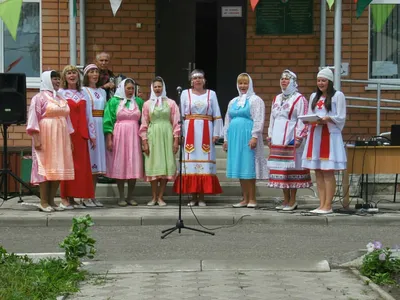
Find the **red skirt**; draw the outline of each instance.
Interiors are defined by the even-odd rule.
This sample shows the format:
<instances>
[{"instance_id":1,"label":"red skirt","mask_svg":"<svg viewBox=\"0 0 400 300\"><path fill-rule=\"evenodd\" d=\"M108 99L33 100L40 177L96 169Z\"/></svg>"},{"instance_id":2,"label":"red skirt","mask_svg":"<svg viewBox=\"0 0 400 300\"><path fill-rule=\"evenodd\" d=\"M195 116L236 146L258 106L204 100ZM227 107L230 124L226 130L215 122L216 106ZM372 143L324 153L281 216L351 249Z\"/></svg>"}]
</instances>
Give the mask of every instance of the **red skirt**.
<instances>
[{"instance_id":1,"label":"red skirt","mask_svg":"<svg viewBox=\"0 0 400 300\"><path fill-rule=\"evenodd\" d=\"M71 135L71 141L73 145L73 159L75 175L75 179L68 181L61 181L60 187L61 191L61 198L71 197L82 198L94 198L95 196L94 188L92 178L92 173L87 139L83 138L79 132L76 132Z\"/></svg>"},{"instance_id":2,"label":"red skirt","mask_svg":"<svg viewBox=\"0 0 400 300\"><path fill-rule=\"evenodd\" d=\"M201 193L208 194L221 194L222 190L217 176L213 174L208 175L182 175L182 193L185 194ZM174 183L173 189L175 193L180 193L180 176L177 176Z\"/></svg>"}]
</instances>

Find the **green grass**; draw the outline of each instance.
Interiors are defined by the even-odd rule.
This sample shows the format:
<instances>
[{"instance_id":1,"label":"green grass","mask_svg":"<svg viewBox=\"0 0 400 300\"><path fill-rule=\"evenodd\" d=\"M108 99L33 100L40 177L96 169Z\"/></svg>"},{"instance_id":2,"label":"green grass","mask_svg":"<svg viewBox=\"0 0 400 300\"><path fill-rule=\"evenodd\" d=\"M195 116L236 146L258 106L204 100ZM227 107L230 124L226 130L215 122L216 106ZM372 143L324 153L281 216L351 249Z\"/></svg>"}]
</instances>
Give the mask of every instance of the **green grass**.
<instances>
[{"instance_id":1,"label":"green grass","mask_svg":"<svg viewBox=\"0 0 400 300\"><path fill-rule=\"evenodd\" d=\"M73 270L67 267L67 263L63 260L59 258L42 259L36 263L27 257L23 257L5 253L4 249L0 248L0 261L0 299L25 300L31 300L55 299L59 296L79 291L78 285L87 275L85 271Z\"/></svg>"}]
</instances>

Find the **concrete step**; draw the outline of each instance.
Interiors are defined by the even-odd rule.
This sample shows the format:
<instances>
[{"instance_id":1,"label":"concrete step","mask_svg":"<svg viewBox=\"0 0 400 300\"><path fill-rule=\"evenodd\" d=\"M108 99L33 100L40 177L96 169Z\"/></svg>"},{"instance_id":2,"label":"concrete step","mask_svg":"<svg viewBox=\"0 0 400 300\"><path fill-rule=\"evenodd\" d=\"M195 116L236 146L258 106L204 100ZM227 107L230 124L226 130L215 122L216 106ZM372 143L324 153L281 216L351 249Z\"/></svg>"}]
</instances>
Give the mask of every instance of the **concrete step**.
<instances>
[{"instance_id":1,"label":"concrete step","mask_svg":"<svg viewBox=\"0 0 400 300\"><path fill-rule=\"evenodd\" d=\"M221 182L221 186L223 190L223 195L215 195L205 196L209 200L213 200L218 201L231 199L237 201L241 196L241 188L239 182ZM265 182L257 182L256 187L256 194L260 199L275 198L282 198L282 193L281 189L268 188ZM116 184L98 184L96 190L96 196L98 199L113 198L118 198L118 190ZM135 197L151 197L151 188L149 183L145 182L137 182L134 193ZM314 190L316 188L312 188L308 189L298 189L298 196L316 197ZM166 189L165 196L173 199L177 199L178 195L172 191L173 183L168 183Z\"/></svg>"}]
</instances>

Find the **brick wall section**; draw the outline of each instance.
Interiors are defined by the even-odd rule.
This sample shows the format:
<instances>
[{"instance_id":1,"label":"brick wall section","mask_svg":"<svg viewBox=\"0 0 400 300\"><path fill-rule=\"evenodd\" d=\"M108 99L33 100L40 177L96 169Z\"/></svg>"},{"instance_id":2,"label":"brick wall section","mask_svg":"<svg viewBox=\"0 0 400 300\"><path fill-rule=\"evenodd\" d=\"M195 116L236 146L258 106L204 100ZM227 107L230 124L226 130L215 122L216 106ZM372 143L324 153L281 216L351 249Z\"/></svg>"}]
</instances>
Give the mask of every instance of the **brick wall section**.
<instances>
[{"instance_id":1,"label":"brick wall section","mask_svg":"<svg viewBox=\"0 0 400 300\"><path fill-rule=\"evenodd\" d=\"M155 0L124 0L116 16L112 15L109 0L86 0L86 50L87 62L92 62L97 52L106 51L112 55L110 68L117 74L122 74L133 77L141 84L144 92L148 95L148 86L155 72ZM308 98L315 88L316 81L315 77L319 67L319 50L320 0L314 0L314 33L310 35L292 36L256 36L255 31L255 13L248 7L247 46L247 70L253 77L256 92L265 100L267 109L266 126L268 126L271 101L276 94L280 92L279 83L280 74L284 69L289 68L298 74L300 90ZM43 70L55 69L60 70L69 63L69 17L68 0L42 0L43 60ZM354 0L343 0L343 38L342 53L343 61L350 63L350 74L346 79L368 80L368 15L367 10L360 19L356 19ZM376 114L375 110L349 108L347 124L344 131L346 139L353 135L370 136L376 133ZM28 147L32 144L25 132L25 126L12 126L9 130L9 146ZM327 12L327 65L333 65L334 10ZM348 96L357 96L376 97L376 91L365 91L365 85L343 83L342 90ZM383 111L381 115L381 131L388 131L391 124L398 122L395 112ZM391 99L400 99L400 91L383 91L382 98ZM79 63L79 0L78 0L77 33L77 60ZM347 103L354 105L366 105L366 103L352 100ZM29 89L28 94L29 99L38 91ZM142 23L142 28L136 28L136 23Z\"/></svg>"},{"instance_id":2,"label":"brick wall section","mask_svg":"<svg viewBox=\"0 0 400 300\"><path fill-rule=\"evenodd\" d=\"M288 36L270 36L266 35L260 36L255 34L256 24L255 13L248 9L247 43L247 70L253 77L256 92L265 100L267 113L265 129L268 127L270 108L273 97L280 92L279 83L280 74L284 69L288 68L297 73L299 80L299 90L308 98L314 90L316 85L316 76L319 64L320 34L320 1L314 0L314 34L310 35ZM343 0L342 29L342 61L350 63L350 74L342 79L368 80L368 11L365 11L361 18L357 20L355 11L356 7L353 0ZM349 108L347 122L344 132L344 139L354 138L353 136L369 137L376 134L376 110ZM326 58L327 65L333 65L334 47L334 7L331 11L327 10L327 51ZM342 90L346 96L376 98L376 91L365 91L365 84L343 83ZM395 111L382 111L381 118L381 132L390 131L391 124L399 123ZM382 99L400 99L400 91L382 91ZM348 104L355 105L375 105L373 101L367 103L362 101L348 100Z\"/></svg>"}]
</instances>

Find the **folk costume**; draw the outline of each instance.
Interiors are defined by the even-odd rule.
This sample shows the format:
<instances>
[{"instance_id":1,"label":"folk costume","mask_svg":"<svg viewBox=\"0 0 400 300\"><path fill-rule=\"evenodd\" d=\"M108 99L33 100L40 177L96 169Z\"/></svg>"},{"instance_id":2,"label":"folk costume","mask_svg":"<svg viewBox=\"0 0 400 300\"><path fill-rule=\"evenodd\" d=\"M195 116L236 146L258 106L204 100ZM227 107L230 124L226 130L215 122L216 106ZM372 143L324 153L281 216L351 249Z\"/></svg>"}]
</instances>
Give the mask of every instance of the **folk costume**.
<instances>
[{"instance_id":1,"label":"folk costume","mask_svg":"<svg viewBox=\"0 0 400 300\"><path fill-rule=\"evenodd\" d=\"M215 146L212 140L214 136L223 137L223 123L216 94L213 90L205 90L205 94L199 95L194 94L192 89L182 91L180 102L181 104L181 113L184 119L184 145L182 179L183 184L181 192L186 194L193 193L216 194L223 193L216 173L216 157ZM180 179L178 175L174 184L174 192L180 193Z\"/></svg>"},{"instance_id":2,"label":"folk costume","mask_svg":"<svg viewBox=\"0 0 400 300\"><path fill-rule=\"evenodd\" d=\"M323 125L313 124L309 126L309 131L302 159L302 167L309 169L334 170L342 170L346 169L347 163L347 158L342 136L342 131L344 127L346 118L346 102L344 94L340 91L336 91L331 100L331 110L328 112L325 106L325 97L322 96L317 100L315 109L312 111L312 102L316 96L316 92L311 95L309 103L309 114L315 114L320 117L329 116L333 122ZM318 73L318 77L323 77L333 82L333 75L330 70L324 69Z\"/></svg>"},{"instance_id":3,"label":"folk costume","mask_svg":"<svg viewBox=\"0 0 400 300\"><path fill-rule=\"evenodd\" d=\"M60 95L54 90L51 78L52 71L44 71L41 80L40 92L32 98L28 113L27 134L32 135L35 133L39 133L41 144L41 150L36 150L33 143L32 150L32 160L31 183L35 185L47 181L74 180L74 166L72 157L71 140L70 135L74 132L69 115L70 110L66 100L60 97Z\"/></svg>"},{"instance_id":4,"label":"folk costume","mask_svg":"<svg viewBox=\"0 0 400 300\"><path fill-rule=\"evenodd\" d=\"M106 157L107 163L107 167L106 176L110 178L119 179L138 179L143 177L143 159L139 134L139 121L141 117L141 111L134 97L128 99L125 93L125 84L126 80L134 80L127 78L119 83L115 95L107 102L104 114L103 125L104 135L111 134L113 143L112 151L107 151Z\"/></svg>"},{"instance_id":5,"label":"folk costume","mask_svg":"<svg viewBox=\"0 0 400 300\"><path fill-rule=\"evenodd\" d=\"M249 74L243 73L238 76L247 75L249 79L249 87L246 94L241 94L238 83L237 87L239 95L229 102L227 113L225 117L224 138L228 145L227 158L227 167L226 174L228 178L251 179L267 179L268 173L266 163L266 159L264 155L263 130L264 126L265 106L263 100L254 93L252 80ZM257 144L255 149L250 149L249 142L252 137L257 138Z\"/></svg>"},{"instance_id":6,"label":"folk costume","mask_svg":"<svg viewBox=\"0 0 400 300\"><path fill-rule=\"evenodd\" d=\"M146 181L151 181L159 179L166 179L170 181L175 180L176 174L176 160L173 151L173 146L174 138L179 138L180 134L180 114L178 106L175 102L167 97L165 84L163 80L163 87L162 94L157 98L153 88L153 84L151 84L151 95L149 100L144 103L139 134L142 140L148 140L149 150L149 156L145 155L145 175Z\"/></svg>"},{"instance_id":7,"label":"folk costume","mask_svg":"<svg viewBox=\"0 0 400 300\"><path fill-rule=\"evenodd\" d=\"M273 99L272 105L267 140L271 143L270 154L268 159L269 177L268 186L272 188L289 189L293 189L308 188L312 186L310 171L302 168L302 156L308 127L297 117L307 114L308 107L308 103L304 96L297 91L297 76L292 72L286 69L282 75L290 78L289 86ZM295 147L296 143L302 143L298 148Z\"/></svg>"},{"instance_id":8,"label":"folk costume","mask_svg":"<svg viewBox=\"0 0 400 300\"><path fill-rule=\"evenodd\" d=\"M96 146L93 150L90 146L90 142L88 140L89 146L89 150L91 165L92 174L106 174L106 155L105 138L103 130L103 124L104 110L106 102L106 93L104 89L99 88L83 87L82 89L83 93L90 102L91 103L92 111L91 113L93 117L94 124L96 136ZM88 71L90 66L97 68L95 65L90 65L84 70Z\"/></svg>"},{"instance_id":9,"label":"folk costume","mask_svg":"<svg viewBox=\"0 0 400 300\"><path fill-rule=\"evenodd\" d=\"M75 174L75 179L68 181L62 181L60 186L61 190L61 198L73 197L82 198L94 198L94 192L88 142L89 139L96 139L96 133L92 113L92 108L91 103L81 91L69 89L60 89L60 94L68 101L68 105L70 109L70 116L74 130L75 130L71 137L74 151L73 152L73 159Z\"/></svg>"}]
</instances>

